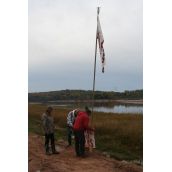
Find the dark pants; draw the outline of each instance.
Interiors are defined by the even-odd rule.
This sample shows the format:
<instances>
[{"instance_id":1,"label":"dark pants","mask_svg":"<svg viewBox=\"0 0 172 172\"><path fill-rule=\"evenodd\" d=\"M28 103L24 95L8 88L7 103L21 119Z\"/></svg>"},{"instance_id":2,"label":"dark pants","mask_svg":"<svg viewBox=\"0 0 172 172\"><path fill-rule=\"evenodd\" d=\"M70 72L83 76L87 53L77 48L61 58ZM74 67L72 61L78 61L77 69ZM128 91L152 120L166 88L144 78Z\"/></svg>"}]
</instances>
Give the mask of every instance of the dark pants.
<instances>
[{"instance_id":1,"label":"dark pants","mask_svg":"<svg viewBox=\"0 0 172 172\"><path fill-rule=\"evenodd\" d=\"M84 131L83 130L81 131L74 131L75 139L75 147L76 155L79 156L83 156L85 153L85 140Z\"/></svg>"},{"instance_id":2,"label":"dark pants","mask_svg":"<svg viewBox=\"0 0 172 172\"><path fill-rule=\"evenodd\" d=\"M55 151L55 144L54 133L50 133L52 134L45 134L45 149L48 154L49 150L49 141L51 141L51 145L52 153L56 152Z\"/></svg>"},{"instance_id":3,"label":"dark pants","mask_svg":"<svg viewBox=\"0 0 172 172\"><path fill-rule=\"evenodd\" d=\"M72 128L68 126L67 129L68 143L70 146L72 143L72 139L73 129Z\"/></svg>"}]
</instances>

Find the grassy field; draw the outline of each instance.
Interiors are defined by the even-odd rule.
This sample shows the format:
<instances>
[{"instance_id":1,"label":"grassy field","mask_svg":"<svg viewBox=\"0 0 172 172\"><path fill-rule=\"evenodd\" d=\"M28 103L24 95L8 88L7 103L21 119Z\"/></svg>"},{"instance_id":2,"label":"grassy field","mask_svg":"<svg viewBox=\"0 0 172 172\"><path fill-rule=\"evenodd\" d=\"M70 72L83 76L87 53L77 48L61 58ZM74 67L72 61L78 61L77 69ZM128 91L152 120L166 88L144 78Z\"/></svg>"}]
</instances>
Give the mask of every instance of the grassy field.
<instances>
[{"instance_id":1,"label":"grassy field","mask_svg":"<svg viewBox=\"0 0 172 172\"><path fill-rule=\"evenodd\" d=\"M96 145L97 149L101 151L106 152L116 159L123 160L142 160L143 154L143 116L139 114L117 114L111 113L95 112L93 118L93 124L96 130L95 136L96 138ZM29 104L28 108L29 120L29 131L43 136L43 131L41 127L41 123L40 119L43 112L45 111L46 107L45 105L34 105ZM67 139L66 132L66 116L70 109L63 109L59 107L56 107L53 112L53 114L55 121L55 125L58 126L56 130L56 139Z\"/></svg>"}]
</instances>

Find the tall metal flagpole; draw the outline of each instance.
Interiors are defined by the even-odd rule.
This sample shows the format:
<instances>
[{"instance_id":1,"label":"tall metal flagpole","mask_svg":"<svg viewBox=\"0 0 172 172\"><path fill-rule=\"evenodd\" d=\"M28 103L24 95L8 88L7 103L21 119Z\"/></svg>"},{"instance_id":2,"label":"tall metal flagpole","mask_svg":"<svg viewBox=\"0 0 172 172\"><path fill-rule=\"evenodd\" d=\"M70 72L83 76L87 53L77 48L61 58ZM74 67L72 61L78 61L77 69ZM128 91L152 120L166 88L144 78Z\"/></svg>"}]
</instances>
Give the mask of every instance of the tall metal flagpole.
<instances>
[{"instance_id":1,"label":"tall metal flagpole","mask_svg":"<svg viewBox=\"0 0 172 172\"><path fill-rule=\"evenodd\" d=\"M95 53L94 68L94 72L93 83L93 87L92 102L92 117L91 124L93 120L94 108L94 102L95 88L95 83L96 69L96 65L97 51L97 30L99 29L96 29L96 38L95 49ZM101 7L97 7L97 20L98 22L99 8Z\"/></svg>"}]
</instances>

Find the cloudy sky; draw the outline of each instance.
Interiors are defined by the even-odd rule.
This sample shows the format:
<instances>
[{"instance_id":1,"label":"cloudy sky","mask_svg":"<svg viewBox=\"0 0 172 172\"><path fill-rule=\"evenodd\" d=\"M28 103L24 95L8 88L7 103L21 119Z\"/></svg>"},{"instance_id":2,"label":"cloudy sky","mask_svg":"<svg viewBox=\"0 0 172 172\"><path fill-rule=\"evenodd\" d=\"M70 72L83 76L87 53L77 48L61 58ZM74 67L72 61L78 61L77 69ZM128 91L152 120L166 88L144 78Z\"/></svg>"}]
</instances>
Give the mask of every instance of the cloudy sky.
<instances>
[{"instance_id":1,"label":"cloudy sky","mask_svg":"<svg viewBox=\"0 0 172 172\"><path fill-rule=\"evenodd\" d=\"M143 63L142 30L142 0L59 0L29 0L29 12L28 16L29 26L29 37L28 35L29 51L29 92L48 91L66 89L84 89L88 90L92 89L93 71L95 46L96 22L96 7L101 5L100 16L100 20L105 42L104 44L106 59L105 73L101 74L101 65L99 53L98 51L97 56L96 90L105 90L120 91L138 89L143 89Z\"/></svg>"}]
</instances>

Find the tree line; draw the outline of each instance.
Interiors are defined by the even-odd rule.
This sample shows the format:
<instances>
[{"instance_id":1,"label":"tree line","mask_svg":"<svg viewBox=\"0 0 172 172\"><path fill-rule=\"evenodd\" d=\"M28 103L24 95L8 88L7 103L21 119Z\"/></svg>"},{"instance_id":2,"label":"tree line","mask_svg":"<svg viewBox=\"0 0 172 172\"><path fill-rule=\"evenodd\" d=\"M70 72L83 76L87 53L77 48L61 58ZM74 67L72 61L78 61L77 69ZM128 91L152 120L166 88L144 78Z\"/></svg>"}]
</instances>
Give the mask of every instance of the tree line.
<instances>
[{"instance_id":1,"label":"tree line","mask_svg":"<svg viewBox=\"0 0 172 172\"><path fill-rule=\"evenodd\" d=\"M92 98L92 90L73 90L65 89L67 90L53 91L47 92L29 93L28 96L28 101L31 102L45 102L49 101L68 100L91 100ZM119 92L109 91L95 91L95 99L103 100L107 100L124 99L143 99L143 90L134 90L130 91Z\"/></svg>"}]
</instances>

